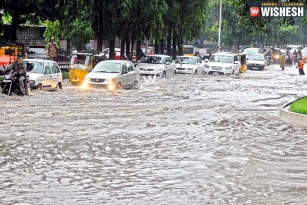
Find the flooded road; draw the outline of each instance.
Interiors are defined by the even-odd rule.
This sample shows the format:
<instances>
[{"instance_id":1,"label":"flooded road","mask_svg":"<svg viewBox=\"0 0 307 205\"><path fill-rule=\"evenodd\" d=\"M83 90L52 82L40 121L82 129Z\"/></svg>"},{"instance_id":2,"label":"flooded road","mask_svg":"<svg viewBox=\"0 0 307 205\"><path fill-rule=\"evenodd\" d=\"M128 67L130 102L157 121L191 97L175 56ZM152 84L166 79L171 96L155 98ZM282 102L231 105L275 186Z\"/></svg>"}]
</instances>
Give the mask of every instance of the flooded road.
<instances>
[{"instance_id":1,"label":"flooded road","mask_svg":"<svg viewBox=\"0 0 307 205\"><path fill-rule=\"evenodd\" d=\"M60 91L51 92L33 91L32 96L26 97L0 95L0 204L44 205L129 204L165 204L192 205L215 204L307 204L307 129L283 122L277 116L278 109L283 104L307 94L307 78L299 75L294 66L283 71L277 66L272 66L263 71L248 71L237 76L209 75L181 75L156 81L153 85L144 84L137 90L123 90L111 92L98 89L85 90L67 85Z\"/></svg>"}]
</instances>

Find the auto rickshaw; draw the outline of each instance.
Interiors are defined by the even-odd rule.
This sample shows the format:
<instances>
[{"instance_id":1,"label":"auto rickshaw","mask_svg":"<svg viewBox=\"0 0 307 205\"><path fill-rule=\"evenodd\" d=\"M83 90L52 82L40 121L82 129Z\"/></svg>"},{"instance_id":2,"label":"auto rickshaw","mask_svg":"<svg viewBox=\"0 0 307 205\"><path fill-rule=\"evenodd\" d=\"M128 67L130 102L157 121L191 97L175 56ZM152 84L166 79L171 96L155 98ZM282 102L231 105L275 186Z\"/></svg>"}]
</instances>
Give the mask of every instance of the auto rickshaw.
<instances>
[{"instance_id":1,"label":"auto rickshaw","mask_svg":"<svg viewBox=\"0 0 307 205\"><path fill-rule=\"evenodd\" d=\"M240 73L246 72L247 66L247 61L246 54L239 54L240 62L241 66L240 64Z\"/></svg>"},{"instance_id":2,"label":"auto rickshaw","mask_svg":"<svg viewBox=\"0 0 307 205\"><path fill-rule=\"evenodd\" d=\"M94 68L96 64L102 60L104 60L103 56L95 55L92 53L81 52L79 53L72 53L71 56L69 66L69 79L71 84L74 85L81 85L83 82L85 76Z\"/></svg>"}]
</instances>

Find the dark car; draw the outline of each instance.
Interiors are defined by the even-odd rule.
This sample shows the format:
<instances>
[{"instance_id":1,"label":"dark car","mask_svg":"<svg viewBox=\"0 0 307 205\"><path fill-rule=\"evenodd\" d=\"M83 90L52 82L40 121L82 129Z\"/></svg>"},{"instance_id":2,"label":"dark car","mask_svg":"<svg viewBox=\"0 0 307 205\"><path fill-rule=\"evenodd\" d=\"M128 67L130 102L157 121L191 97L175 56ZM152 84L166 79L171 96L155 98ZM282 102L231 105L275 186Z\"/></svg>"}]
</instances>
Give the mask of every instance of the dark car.
<instances>
[{"instance_id":1,"label":"dark car","mask_svg":"<svg viewBox=\"0 0 307 205\"><path fill-rule=\"evenodd\" d=\"M29 46L27 50L27 58L32 59L48 59L46 48L46 46L44 45L32 45L34 46Z\"/></svg>"}]
</instances>

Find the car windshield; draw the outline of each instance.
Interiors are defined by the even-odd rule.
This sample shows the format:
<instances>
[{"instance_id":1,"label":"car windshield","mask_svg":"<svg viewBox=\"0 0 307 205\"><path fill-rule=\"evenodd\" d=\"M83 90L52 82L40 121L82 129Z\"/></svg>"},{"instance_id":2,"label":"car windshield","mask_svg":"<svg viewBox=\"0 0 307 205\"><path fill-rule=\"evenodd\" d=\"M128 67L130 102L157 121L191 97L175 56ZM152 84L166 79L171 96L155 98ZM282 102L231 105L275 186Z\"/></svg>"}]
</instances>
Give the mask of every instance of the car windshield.
<instances>
[{"instance_id":1,"label":"car windshield","mask_svg":"<svg viewBox=\"0 0 307 205\"><path fill-rule=\"evenodd\" d=\"M246 54L255 54L259 53L258 49L246 49L246 51L245 49L243 53Z\"/></svg>"},{"instance_id":2,"label":"car windshield","mask_svg":"<svg viewBox=\"0 0 307 205\"><path fill-rule=\"evenodd\" d=\"M70 64L81 64L87 66L89 66L91 62L90 63L91 56L89 55L81 55L75 54L77 55L72 55L70 62Z\"/></svg>"},{"instance_id":3,"label":"car windshield","mask_svg":"<svg viewBox=\"0 0 307 205\"><path fill-rule=\"evenodd\" d=\"M214 62L227 63L231 63L233 62L233 58L232 56L222 55L212 55L212 56L209 60L209 62Z\"/></svg>"},{"instance_id":4,"label":"car windshield","mask_svg":"<svg viewBox=\"0 0 307 205\"><path fill-rule=\"evenodd\" d=\"M176 63L187 64L191 64L195 65L196 63L196 59L195 58L185 57L178 57L175 62Z\"/></svg>"},{"instance_id":5,"label":"car windshield","mask_svg":"<svg viewBox=\"0 0 307 205\"><path fill-rule=\"evenodd\" d=\"M43 74L43 70L44 66L43 62L26 62L27 64L27 72L32 73L34 73Z\"/></svg>"},{"instance_id":6,"label":"car windshield","mask_svg":"<svg viewBox=\"0 0 307 205\"><path fill-rule=\"evenodd\" d=\"M93 72L97 72L114 73L120 73L121 71L121 65L120 63L112 62L100 62L100 63L96 65L92 71Z\"/></svg>"},{"instance_id":7,"label":"car windshield","mask_svg":"<svg viewBox=\"0 0 307 205\"><path fill-rule=\"evenodd\" d=\"M141 63L145 63L156 64L162 64L164 63L162 58L159 56L145 56L145 57L141 59Z\"/></svg>"},{"instance_id":8,"label":"car windshield","mask_svg":"<svg viewBox=\"0 0 307 205\"><path fill-rule=\"evenodd\" d=\"M250 55L249 58L249 60L256 60L261 61L265 60L264 55Z\"/></svg>"}]
</instances>

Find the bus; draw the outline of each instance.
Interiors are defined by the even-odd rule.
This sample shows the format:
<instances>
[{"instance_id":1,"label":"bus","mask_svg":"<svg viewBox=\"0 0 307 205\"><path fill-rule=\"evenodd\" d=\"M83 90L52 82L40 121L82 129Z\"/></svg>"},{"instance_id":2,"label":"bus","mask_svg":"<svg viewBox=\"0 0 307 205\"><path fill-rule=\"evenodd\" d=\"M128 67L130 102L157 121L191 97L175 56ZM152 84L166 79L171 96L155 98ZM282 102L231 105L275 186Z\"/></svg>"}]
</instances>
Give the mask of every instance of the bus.
<instances>
[{"instance_id":1,"label":"bus","mask_svg":"<svg viewBox=\"0 0 307 205\"><path fill-rule=\"evenodd\" d=\"M192 45L183 45L183 52L184 56L194 56L195 52L194 54L194 46Z\"/></svg>"},{"instance_id":2,"label":"bus","mask_svg":"<svg viewBox=\"0 0 307 205\"><path fill-rule=\"evenodd\" d=\"M183 45L183 54L186 56L195 56L199 54L199 48L192 45Z\"/></svg>"}]
</instances>

